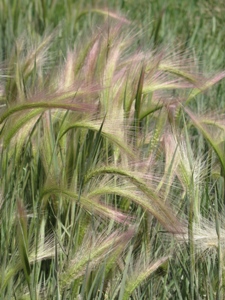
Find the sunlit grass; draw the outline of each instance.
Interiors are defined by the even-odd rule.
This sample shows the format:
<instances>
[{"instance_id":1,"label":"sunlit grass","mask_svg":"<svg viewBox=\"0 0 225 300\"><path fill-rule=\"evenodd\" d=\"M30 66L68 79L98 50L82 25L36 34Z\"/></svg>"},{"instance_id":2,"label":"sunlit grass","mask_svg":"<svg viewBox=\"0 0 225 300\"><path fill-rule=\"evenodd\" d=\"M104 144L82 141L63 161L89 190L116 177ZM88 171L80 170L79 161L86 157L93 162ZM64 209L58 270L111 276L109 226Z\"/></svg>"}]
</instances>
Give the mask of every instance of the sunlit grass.
<instances>
[{"instance_id":1,"label":"sunlit grass","mask_svg":"<svg viewBox=\"0 0 225 300\"><path fill-rule=\"evenodd\" d=\"M131 20L111 8L102 7L100 0L95 8L89 3L37 1L12 2L3 1L0 8L9 16L2 24L0 34L5 36L0 52L2 59L0 90L1 103L0 124L0 299L179 299L223 299L224 273L224 184L225 176L224 143L225 137L224 110L219 111L217 104L223 101L223 80L225 73L195 62L202 37L197 39L198 22L192 25L187 47L192 46L193 50L172 46L162 47L167 20L174 21L169 37L175 32L180 39L184 29L178 29L182 18L176 21L170 8L142 1L145 9L158 12L151 24L148 16L142 20L143 8L135 12L135 2L130 1L131 9L127 13ZM23 10L17 13L19 6L27 8L27 38L23 23L26 17ZM214 32L220 25L220 13L216 10ZM196 17L196 7L189 4L186 11ZM127 3L120 1L117 5L123 12L127 7ZM197 7L211 16L208 5ZM149 36L149 48L142 40ZM151 34L145 30L147 24L152 27ZM58 16L65 16L62 22L57 21ZM213 48L213 44L208 53L204 51L205 58ZM208 74L203 69L211 69Z\"/></svg>"}]
</instances>

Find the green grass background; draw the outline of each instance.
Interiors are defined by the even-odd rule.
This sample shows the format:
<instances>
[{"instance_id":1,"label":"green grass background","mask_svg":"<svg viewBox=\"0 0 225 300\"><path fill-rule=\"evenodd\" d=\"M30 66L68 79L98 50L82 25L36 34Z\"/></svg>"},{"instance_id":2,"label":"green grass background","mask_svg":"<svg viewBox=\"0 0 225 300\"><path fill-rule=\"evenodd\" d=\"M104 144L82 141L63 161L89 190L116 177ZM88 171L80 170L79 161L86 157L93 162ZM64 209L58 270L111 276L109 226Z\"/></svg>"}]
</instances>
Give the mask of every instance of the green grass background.
<instances>
[{"instance_id":1,"label":"green grass background","mask_svg":"<svg viewBox=\"0 0 225 300\"><path fill-rule=\"evenodd\" d=\"M225 231L224 217L225 191L225 144L224 101L225 37L224 24L225 6L223 1L208 0L196 1L153 1L139 0L115 1L1 0L0 5L0 189L0 299L133 299L224 299Z\"/></svg>"}]
</instances>

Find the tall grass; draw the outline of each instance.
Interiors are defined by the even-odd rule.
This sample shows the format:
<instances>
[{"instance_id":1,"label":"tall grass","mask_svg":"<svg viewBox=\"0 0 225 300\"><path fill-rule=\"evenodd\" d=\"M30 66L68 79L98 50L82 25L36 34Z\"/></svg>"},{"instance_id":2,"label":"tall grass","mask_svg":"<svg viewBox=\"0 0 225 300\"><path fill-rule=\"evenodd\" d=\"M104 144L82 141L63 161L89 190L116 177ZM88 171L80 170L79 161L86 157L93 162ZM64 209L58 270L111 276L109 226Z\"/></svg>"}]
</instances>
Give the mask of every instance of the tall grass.
<instances>
[{"instance_id":1,"label":"tall grass","mask_svg":"<svg viewBox=\"0 0 225 300\"><path fill-rule=\"evenodd\" d=\"M224 180L225 176L223 111L213 110L211 98L222 94L225 72L221 71L207 75L196 63L196 57L192 51L177 47L163 47L160 40L165 38L165 22L171 14L169 6L160 10L152 4L148 8L159 12L152 25L150 40L151 49L139 48L149 33L135 33L134 26L128 19L113 10L69 1L63 4L59 1L11 1L9 6L7 1L2 1L1 7L8 17L1 24L2 45L0 133L1 156L0 163L0 299L223 299L224 295ZM135 3L131 1L132 10L126 12L141 28L150 22L147 17L141 24L142 9L134 13ZM188 43L193 46L198 28L196 23ZM25 7L27 15L27 39L24 34ZM116 4L122 11L126 9L127 3L122 1ZM199 4L204 10L210 14L209 7ZM105 22L90 29L100 19ZM189 9L195 16L196 12L191 3ZM57 20L61 15L65 18L60 25ZM88 32L88 36L82 39L79 35ZM204 100L210 105L207 110ZM215 22L221 22L218 15Z\"/></svg>"}]
</instances>

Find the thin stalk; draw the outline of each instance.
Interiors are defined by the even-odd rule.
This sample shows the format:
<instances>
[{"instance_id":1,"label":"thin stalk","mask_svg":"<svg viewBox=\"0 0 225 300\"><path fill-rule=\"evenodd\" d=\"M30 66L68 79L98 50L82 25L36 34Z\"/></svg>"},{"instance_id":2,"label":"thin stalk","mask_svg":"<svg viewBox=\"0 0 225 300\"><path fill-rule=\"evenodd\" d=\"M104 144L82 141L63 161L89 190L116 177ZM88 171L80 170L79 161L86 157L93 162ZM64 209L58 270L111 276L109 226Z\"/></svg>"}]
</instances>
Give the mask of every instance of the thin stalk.
<instances>
[{"instance_id":1,"label":"thin stalk","mask_svg":"<svg viewBox=\"0 0 225 300\"><path fill-rule=\"evenodd\" d=\"M195 255L194 236L194 197L192 193L192 186L190 186L189 193L189 206L188 225L188 231L189 251L189 270L190 290L190 300L195 300L195 295L194 291L195 285Z\"/></svg>"},{"instance_id":2,"label":"thin stalk","mask_svg":"<svg viewBox=\"0 0 225 300\"><path fill-rule=\"evenodd\" d=\"M218 214L218 198L216 194L215 201L215 212L216 230L218 238L218 246L217 250L218 260L218 283L216 296L216 300L222 300L223 298L223 292L222 288L223 282L222 283L223 275L223 255L221 247L221 243L220 226L220 222Z\"/></svg>"}]
</instances>

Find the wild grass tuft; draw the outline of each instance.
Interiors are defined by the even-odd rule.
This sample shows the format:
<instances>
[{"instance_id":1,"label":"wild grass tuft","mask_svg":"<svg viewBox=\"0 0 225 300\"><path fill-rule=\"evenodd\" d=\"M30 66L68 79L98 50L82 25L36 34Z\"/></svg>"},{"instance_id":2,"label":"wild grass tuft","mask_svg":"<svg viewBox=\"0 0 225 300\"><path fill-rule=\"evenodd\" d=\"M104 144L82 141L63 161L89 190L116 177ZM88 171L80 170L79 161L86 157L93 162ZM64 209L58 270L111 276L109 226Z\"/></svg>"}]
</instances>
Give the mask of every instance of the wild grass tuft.
<instances>
[{"instance_id":1,"label":"wild grass tuft","mask_svg":"<svg viewBox=\"0 0 225 300\"><path fill-rule=\"evenodd\" d=\"M0 150L0 298L6 299L173 299L223 299L224 273L224 184L225 176L223 111L206 109L202 101L209 98L211 88L220 93L225 72L221 71L209 76L199 70L191 51L180 51L156 46L162 36L168 11L162 11L151 35L156 45L147 50L135 47L142 39L130 29L130 22L120 14L112 10L93 8L88 11L83 2L79 5L69 1L63 5L58 2L26 1L29 19L34 11L36 22L28 24L29 38L21 37L22 12L16 16L17 2L13 0L10 8L4 0L0 6L10 17L0 31L0 35L7 33L6 38L12 42L10 32L17 29L19 36L11 46L5 39L0 53L3 59L1 73ZM102 27L98 25L81 43L80 37L74 38L76 32L85 32L98 18L106 20ZM60 10L72 23L66 21L49 35L46 29L54 25ZM68 37L70 31L74 43L63 44L63 32Z\"/></svg>"}]
</instances>

